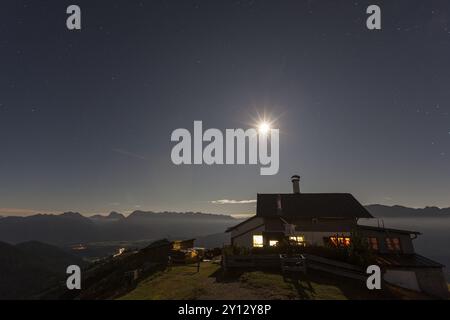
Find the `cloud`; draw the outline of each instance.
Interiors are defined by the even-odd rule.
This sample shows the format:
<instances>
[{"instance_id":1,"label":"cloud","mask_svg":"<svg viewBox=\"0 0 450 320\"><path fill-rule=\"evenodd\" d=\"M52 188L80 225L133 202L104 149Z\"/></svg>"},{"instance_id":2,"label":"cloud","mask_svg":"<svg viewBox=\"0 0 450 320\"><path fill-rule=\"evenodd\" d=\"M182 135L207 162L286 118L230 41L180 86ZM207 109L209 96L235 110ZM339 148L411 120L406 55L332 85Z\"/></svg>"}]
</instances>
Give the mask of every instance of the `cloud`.
<instances>
[{"instance_id":1,"label":"cloud","mask_svg":"<svg viewBox=\"0 0 450 320\"><path fill-rule=\"evenodd\" d=\"M219 200L215 200L211 201L211 203L216 204L221 204L219 205L228 204L247 204L256 203L256 200L236 200L223 199Z\"/></svg>"}]
</instances>

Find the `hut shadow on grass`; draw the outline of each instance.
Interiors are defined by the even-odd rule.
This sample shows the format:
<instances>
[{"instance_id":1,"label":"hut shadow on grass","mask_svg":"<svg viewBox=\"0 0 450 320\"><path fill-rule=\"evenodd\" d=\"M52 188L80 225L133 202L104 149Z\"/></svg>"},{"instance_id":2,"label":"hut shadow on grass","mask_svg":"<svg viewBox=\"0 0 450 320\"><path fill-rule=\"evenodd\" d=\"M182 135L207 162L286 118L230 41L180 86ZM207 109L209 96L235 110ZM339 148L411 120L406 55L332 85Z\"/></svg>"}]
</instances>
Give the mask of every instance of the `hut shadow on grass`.
<instances>
[{"instance_id":1,"label":"hut shadow on grass","mask_svg":"<svg viewBox=\"0 0 450 320\"><path fill-rule=\"evenodd\" d=\"M240 277L245 273L251 271L240 268L225 271L222 267L213 272L213 273L209 275L210 278L214 278L216 282L221 283L229 283L239 281Z\"/></svg>"},{"instance_id":2,"label":"hut shadow on grass","mask_svg":"<svg viewBox=\"0 0 450 320\"><path fill-rule=\"evenodd\" d=\"M398 299L388 288L384 288L381 290L369 290L366 285L365 281L362 281L334 275L325 272L313 270L308 270L307 275L298 275L294 276L294 284L300 296L305 296L310 297L317 293L314 287L330 288L329 299L339 298L332 295L331 288L333 287L338 290L343 297L350 300L387 300Z\"/></svg>"},{"instance_id":3,"label":"hut shadow on grass","mask_svg":"<svg viewBox=\"0 0 450 320\"><path fill-rule=\"evenodd\" d=\"M253 280L259 281L263 281L266 289L270 289L272 284L274 290L288 283L295 291L296 295L296 299L339 299L362 300L385 300L398 299L398 295L392 293L388 287L381 290L371 290L367 289L365 282L334 275L319 271L308 270L307 274L294 272L282 273L280 270L272 269L238 268L225 271L221 267L208 276L214 278L217 283L230 283L241 282L246 278L249 278L244 274L253 273L259 278ZM280 279L275 281L272 279Z\"/></svg>"},{"instance_id":4,"label":"hut shadow on grass","mask_svg":"<svg viewBox=\"0 0 450 320\"><path fill-rule=\"evenodd\" d=\"M311 283L306 275L302 273L291 272L287 272L282 274L284 282L292 285L296 290L298 294L300 299L308 299L312 296L311 295L315 294L315 290Z\"/></svg>"},{"instance_id":5,"label":"hut shadow on grass","mask_svg":"<svg viewBox=\"0 0 450 320\"><path fill-rule=\"evenodd\" d=\"M219 268L208 277L214 278L217 283L240 283L248 285L261 293L265 292L272 299L277 299L280 297L284 297L287 299L309 299L315 293L314 288L309 281L307 276L297 273L291 273L283 274L280 270L271 268L237 268L229 269L225 272L223 268ZM286 284L288 284L293 288L293 292L290 294L286 292Z\"/></svg>"}]
</instances>

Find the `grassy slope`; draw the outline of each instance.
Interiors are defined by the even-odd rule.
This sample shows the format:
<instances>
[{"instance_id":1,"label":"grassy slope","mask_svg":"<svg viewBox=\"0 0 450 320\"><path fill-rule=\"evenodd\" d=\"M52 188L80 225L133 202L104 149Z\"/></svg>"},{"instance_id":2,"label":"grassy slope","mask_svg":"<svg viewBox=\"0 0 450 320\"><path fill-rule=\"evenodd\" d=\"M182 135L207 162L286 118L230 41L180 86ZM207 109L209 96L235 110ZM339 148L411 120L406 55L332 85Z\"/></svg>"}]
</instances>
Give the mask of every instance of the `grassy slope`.
<instances>
[{"instance_id":1,"label":"grassy slope","mask_svg":"<svg viewBox=\"0 0 450 320\"><path fill-rule=\"evenodd\" d=\"M413 293L395 290L369 291L360 282L334 277L324 274L309 273L307 277L303 277L299 279L285 278L279 273L275 272L257 271L228 273L224 275L219 265L209 262L203 262L198 274L194 266L177 266L168 271L156 274L144 280L132 291L120 299L140 300L179 299L223 299L227 300L256 299L325 299L329 300L364 299L420 298L424 297Z\"/></svg>"}]
</instances>

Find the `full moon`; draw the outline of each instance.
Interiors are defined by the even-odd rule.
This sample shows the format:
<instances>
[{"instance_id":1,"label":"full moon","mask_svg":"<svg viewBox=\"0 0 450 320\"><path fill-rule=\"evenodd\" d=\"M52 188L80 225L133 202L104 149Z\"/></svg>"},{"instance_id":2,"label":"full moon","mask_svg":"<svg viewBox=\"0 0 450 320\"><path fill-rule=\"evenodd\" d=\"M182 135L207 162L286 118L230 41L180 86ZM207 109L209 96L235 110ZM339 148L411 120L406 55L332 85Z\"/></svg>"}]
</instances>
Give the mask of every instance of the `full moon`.
<instances>
[{"instance_id":1,"label":"full moon","mask_svg":"<svg viewBox=\"0 0 450 320\"><path fill-rule=\"evenodd\" d=\"M266 122L261 122L258 126L258 131L259 133L264 135L269 133L270 129L270 124Z\"/></svg>"}]
</instances>

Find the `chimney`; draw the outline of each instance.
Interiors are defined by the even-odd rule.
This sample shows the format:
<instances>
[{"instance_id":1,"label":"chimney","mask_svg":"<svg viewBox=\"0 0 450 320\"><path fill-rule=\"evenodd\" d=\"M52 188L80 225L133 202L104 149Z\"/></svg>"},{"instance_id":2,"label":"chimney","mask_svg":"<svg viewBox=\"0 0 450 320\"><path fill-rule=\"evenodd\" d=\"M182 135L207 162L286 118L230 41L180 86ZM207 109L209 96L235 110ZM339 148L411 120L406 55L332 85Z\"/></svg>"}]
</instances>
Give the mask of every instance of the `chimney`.
<instances>
[{"instance_id":1,"label":"chimney","mask_svg":"<svg viewBox=\"0 0 450 320\"><path fill-rule=\"evenodd\" d=\"M293 187L293 193L296 194L300 194L300 184L299 186L300 176L298 175L293 175L291 178L292 183Z\"/></svg>"}]
</instances>

